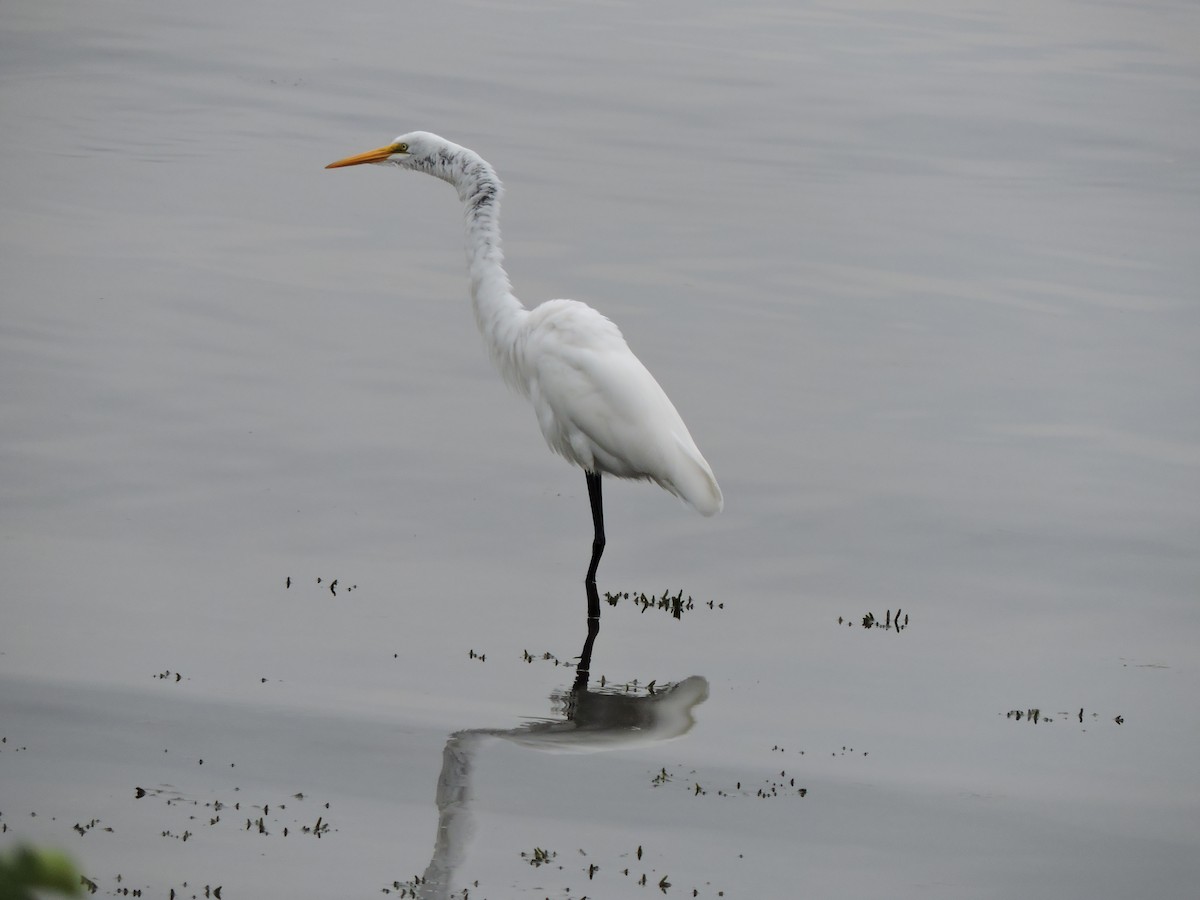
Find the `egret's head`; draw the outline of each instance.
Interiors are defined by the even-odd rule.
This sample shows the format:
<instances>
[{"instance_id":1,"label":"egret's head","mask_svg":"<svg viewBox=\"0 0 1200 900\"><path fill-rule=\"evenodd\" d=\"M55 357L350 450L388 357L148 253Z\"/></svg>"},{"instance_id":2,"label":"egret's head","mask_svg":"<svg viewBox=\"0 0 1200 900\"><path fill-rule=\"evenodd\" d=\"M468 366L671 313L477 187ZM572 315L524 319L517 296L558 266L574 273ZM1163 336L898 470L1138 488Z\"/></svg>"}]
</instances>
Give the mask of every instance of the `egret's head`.
<instances>
[{"instance_id":1,"label":"egret's head","mask_svg":"<svg viewBox=\"0 0 1200 900\"><path fill-rule=\"evenodd\" d=\"M451 146L445 139L427 132L414 132L398 137L390 144L331 163L325 168L334 168L371 163L393 165L405 168L427 168L433 160Z\"/></svg>"}]
</instances>

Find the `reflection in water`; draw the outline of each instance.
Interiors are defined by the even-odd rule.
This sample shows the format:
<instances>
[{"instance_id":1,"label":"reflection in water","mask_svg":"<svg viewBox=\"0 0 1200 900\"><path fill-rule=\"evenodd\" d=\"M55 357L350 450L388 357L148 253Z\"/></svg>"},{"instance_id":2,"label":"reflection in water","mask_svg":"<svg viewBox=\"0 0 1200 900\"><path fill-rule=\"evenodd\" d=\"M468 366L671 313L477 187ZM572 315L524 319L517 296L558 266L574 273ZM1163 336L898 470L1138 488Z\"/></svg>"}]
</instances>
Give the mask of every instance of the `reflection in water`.
<instances>
[{"instance_id":1,"label":"reflection in water","mask_svg":"<svg viewBox=\"0 0 1200 900\"><path fill-rule=\"evenodd\" d=\"M551 696L562 708L564 719L527 723L511 729L468 729L452 733L446 743L436 793L439 821L432 859L419 883L409 886L415 897L431 900L449 897L454 874L463 860L473 829L473 818L470 807L473 798L472 769L479 750L489 740L500 739L543 752L596 752L665 741L685 734L693 725L692 709L708 697L708 681L696 675L647 695L587 691L592 649L599 630L599 603L594 583L587 584L589 608L588 629L574 683L569 692L557 692Z\"/></svg>"}]
</instances>

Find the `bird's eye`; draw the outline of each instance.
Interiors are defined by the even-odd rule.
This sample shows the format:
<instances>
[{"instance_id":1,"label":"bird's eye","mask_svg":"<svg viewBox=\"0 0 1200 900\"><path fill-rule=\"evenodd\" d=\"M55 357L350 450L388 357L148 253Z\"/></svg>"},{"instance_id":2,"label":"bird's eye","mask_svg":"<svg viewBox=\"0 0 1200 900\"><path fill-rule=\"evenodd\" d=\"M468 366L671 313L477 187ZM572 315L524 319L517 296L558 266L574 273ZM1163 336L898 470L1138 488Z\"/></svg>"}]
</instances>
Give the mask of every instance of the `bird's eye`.
<instances>
[{"instance_id":1,"label":"bird's eye","mask_svg":"<svg viewBox=\"0 0 1200 900\"><path fill-rule=\"evenodd\" d=\"M394 148L394 152L405 153L408 151L408 147L407 143L402 142L397 144Z\"/></svg>"}]
</instances>

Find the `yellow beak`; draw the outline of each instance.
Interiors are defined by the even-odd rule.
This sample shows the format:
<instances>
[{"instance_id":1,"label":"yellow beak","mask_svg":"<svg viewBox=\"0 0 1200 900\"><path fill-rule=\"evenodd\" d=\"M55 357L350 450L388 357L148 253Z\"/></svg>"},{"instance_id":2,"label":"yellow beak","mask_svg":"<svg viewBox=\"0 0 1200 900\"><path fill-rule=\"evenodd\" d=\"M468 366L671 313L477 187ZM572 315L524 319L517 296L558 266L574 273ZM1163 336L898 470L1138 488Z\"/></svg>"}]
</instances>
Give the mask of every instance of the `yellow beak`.
<instances>
[{"instance_id":1,"label":"yellow beak","mask_svg":"<svg viewBox=\"0 0 1200 900\"><path fill-rule=\"evenodd\" d=\"M378 148L328 164L325 168L329 169L378 162L385 160L396 152L396 145L389 145Z\"/></svg>"}]
</instances>

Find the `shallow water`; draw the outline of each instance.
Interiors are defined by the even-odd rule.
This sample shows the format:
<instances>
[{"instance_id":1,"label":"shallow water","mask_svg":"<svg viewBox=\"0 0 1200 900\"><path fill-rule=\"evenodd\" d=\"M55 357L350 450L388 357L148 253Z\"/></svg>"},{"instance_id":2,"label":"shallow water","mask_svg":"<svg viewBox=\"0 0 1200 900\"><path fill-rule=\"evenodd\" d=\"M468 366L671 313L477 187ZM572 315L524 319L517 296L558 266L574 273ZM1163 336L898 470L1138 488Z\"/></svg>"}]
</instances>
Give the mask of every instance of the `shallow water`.
<instances>
[{"instance_id":1,"label":"shallow water","mask_svg":"<svg viewBox=\"0 0 1200 900\"><path fill-rule=\"evenodd\" d=\"M1190 4L861 2L794 9L714 4L340 4L34 4L21 0L0 21L0 284L0 740L0 849L22 839L67 848L102 891L187 896L221 884L224 897L376 896L430 870L422 895L647 897L665 877L669 896L784 897L1190 897L1200 875L1196 773L1200 555L1200 311L1195 237L1200 227L1200 16ZM590 675L646 713L673 681L707 687L676 729L553 726L583 746L546 745L546 722L591 722L567 697L585 632L582 577L591 543L584 478L546 453L532 416L491 371L468 312L456 197L434 179L322 165L420 128L479 149L506 179L505 244L516 292L530 301L573 295L609 313L673 398L723 485L726 512L706 521L647 485L607 484L608 543L600 589L694 598L680 618L624 600L605 608ZM903 630L861 627L901 610Z\"/></svg>"}]
</instances>

